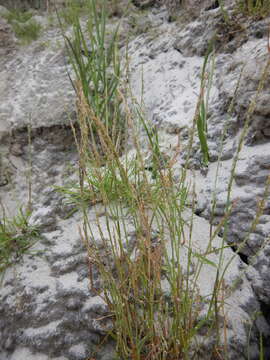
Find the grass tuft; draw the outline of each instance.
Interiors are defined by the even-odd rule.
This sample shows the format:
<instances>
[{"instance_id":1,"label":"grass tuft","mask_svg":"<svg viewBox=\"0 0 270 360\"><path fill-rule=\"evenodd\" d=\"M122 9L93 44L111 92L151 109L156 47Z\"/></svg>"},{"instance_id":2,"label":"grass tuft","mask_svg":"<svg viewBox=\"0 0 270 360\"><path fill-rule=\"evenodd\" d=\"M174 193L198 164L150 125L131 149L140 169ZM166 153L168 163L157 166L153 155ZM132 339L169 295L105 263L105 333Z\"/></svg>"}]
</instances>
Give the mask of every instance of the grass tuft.
<instances>
[{"instance_id":1,"label":"grass tuft","mask_svg":"<svg viewBox=\"0 0 270 360\"><path fill-rule=\"evenodd\" d=\"M257 19L265 18L266 17L270 15L270 4L269 0L238 0L237 6L240 12L244 14L245 15L253 17Z\"/></svg>"},{"instance_id":2,"label":"grass tuft","mask_svg":"<svg viewBox=\"0 0 270 360\"><path fill-rule=\"evenodd\" d=\"M16 36L20 39L21 39L24 44L28 44L32 41L37 40L40 34L42 27L36 20L32 19L32 13L29 11L20 11L16 9L10 11L5 17L10 24L11 24Z\"/></svg>"},{"instance_id":3,"label":"grass tuft","mask_svg":"<svg viewBox=\"0 0 270 360\"><path fill-rule=\"evenodd\" d=\"M20 209L17 215L12 218L8 218L3 216L0 221L0 272L4 270L11 265L21 258L21 255L27 251L33 244L35 239L39 233L37 228L29 224L29 219L32 214L28 211L24 211Z\"/></svg>"},{"instance_id":4,"label":"grass tuft","mask_svg":"<svg viewBox=\"0 0 270 360\"><path fill-rule=\"evenodd\" d=\"M15 21L20 23L24 23L31 19L33 15L32 16L32 12L28 11L21 11L17 9L14 9L10 11L5 15L4 16L9 23L11 23Z\"/></svg>"},{"instance_id":5,"label":"grass tuft","mask_svg":"<svg viewBox=\"0 0 270 360\"><path fill-rule=\"evenodd\" d=\"M11 24L15 33L17 37L21 39L23 43L27 44L35 40L37 40L40 34L42 27L38 22L33 19L32 19L25 23L19 23L15 22Z\"/></svg>"}]
</instances>

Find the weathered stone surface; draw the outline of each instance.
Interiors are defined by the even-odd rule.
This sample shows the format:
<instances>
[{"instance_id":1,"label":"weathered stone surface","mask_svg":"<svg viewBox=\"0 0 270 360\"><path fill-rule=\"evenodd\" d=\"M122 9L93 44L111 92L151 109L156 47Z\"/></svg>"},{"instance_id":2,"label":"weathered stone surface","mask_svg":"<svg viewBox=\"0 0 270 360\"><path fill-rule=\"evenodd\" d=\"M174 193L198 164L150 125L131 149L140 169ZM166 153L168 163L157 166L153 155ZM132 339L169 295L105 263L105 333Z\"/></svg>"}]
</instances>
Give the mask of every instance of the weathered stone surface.
<instances>
[{"instance_id":1,"label":"weathered stone surface","mask_svg":"<svg viewBox=\"0 0 270 360\"><path fill-rule=\"evenodd\" d=\"M224 295L224 313L226 313L226 339L220 342L227 343L229 354L229 358L236 356L240 359L245 359L247 350L246 346L248 339L248 333L245 325L250 322L251 314L259 308L261 308L246 277L242 269L243 265L241 261L229 248L223 250L223 265L219 266L220 271L234 256L234 258L224 276L224 286L227 287L228 293ZM202 254L206 252L209 242L210 227L208 221L196 216L192 218L191 211L184 215L186 222L186 227L183 231L189 234L189 227L192 223L191 247L194 251ZM199 292L202 298L206 300L213 291L216 277L216 270L212 265L204 263L199 276L198 283ZM206 339L199 335L198 344L203 343L200 356L206 359L215 337L214 333ZM263 317L260 317L254 325L258 327L258 331L268 336L270 328ZM258 332L255 336L256 330L250 343L251 347L251 358L258 358L257 340ZM179 255L184 269L188 259L187 252L184 248L179 248ZM218 251L210 254L205 258L218 265L220 253ZM212 243L212 249L220 249L223 239L217 236ZM206 312L207 306L201 310L201 317ZM168 254L171 254L170 244L168 246ZM223 324L220 329L220 333L224 332ZM193 279L192 273L189 278L192 283ZM198 265L194 263L194 269ZM194 257L192 261L196 262ZM232 290L228 289L232 286Z\"/></svg>"},{"instance_id":2,"label":"weathered stone surface","mask_svg":"<svg viewBox=\"0 0 270 360\"><path fill-rule=\"evenodd\" d=\"M83 267L87 271L86 249L76 246L82 242L77 233L77 226L79 219L75 217L73 221L67 220L60 225L62 230L46 234L45 239L54 239L55 245L48 247L41 242L31 250L40 252L41 256L25 256L24 261L16 266L16 275L11 268L6 271L1 296L1 318L0 331L2 335L0 355L6 354L6 359L13 358L15 349L22 347L26 348L33 352L39 352L47 355L51 359L56 359L61 356L65 359L84 359L94 353L95 346L100 340L100 335L104 331L102 326L96 318L106 314L107 310L99 297L91 297L88 275L81 277L79 269ZM58 267L54 266L58 260ZM71 262L73 266L66 266Z\"/></svg>"},{"instance_id":3,"label":"weathered stone surface","mask_svg":"<svg viewBox=\"0 0 270 360\"><path fill-rule=\"evenodd\" d=\"M63 197L53 187L75 179L74 170L77 165L77 157L69 122L74 116L74 94L66 72L68 65L59 30L51 28L46 30L37 41L26 47L15 48L11 28L1 19L0 28L0 40L3 44L0 73L0 152L0 195L10 214L16 214L19 205L27 203L29 194L29 179L31 180L32 222L40 227L42 237L21 261L7 270L0 294L0 360L76 360L92 357L104 360L113 360L113 343L107 344L96 354L97 345L110 328L111 323L99 321L108 311L106 304L89 287L89 271L86 250L77 231L82 219L78 213L67 219L72 207L63 204ZM192 159L189 165L194 175L189 172L188 180L194 181L197 195L197 213L206 219L195 217L194 248L203 252L208 239L209 223L205 219L218 223L225 215L228 188L234 155L238 145L250 99L254 99L263 69L269 57L267 53L267 21L261 21L256 24L247 24L247 33L237 32L233 36L224 24L219 7L203 1L200 17L180 29L178 23L167 23L164 9L153 9L146 17L150 25L129 44L130 66L130 83L135 96L140 100L142 87L146 115L159 131L164 158L169 158L179 144L181 150L175 166L175 181L179 181L199 93L201 69L208 41L217 33L216 69L209 101L208 136L210 155L210 166L202 172L200 145L196 135L192 146ZM250 359L258 359L259 332L265 335L265 345L269 338L269 325L270 273L269 246L266 240L270 234L270 202L268 198L257 225L247 239L255 217L258 200L262 199L270 167L269 152L269 76L261 93L248 127L248 135L240 154L233 181L231 199L233 203L226 240L236 248L247 238L240 252L248 267L236 256L224 279L229 288L240 275L241 280L226 299L226 331L230 358L247 359L247 347L249 342ZM200 286L200 294L207 295L214 286L215 275L213 268L204 264ZM198 340L202 345L201 359L208 359L211 339L207 342L203 333ZM104 210L100 222L106 237L106 225ZM235 94L243 63L246 63L240 84ZM227 260L235 253L226 247L225 256ZM95 213L93 208L89 214L90 221L94 223ZM212 253L208 259L217 262L217 254ZM94 273L95 285L100 286L98 274ZM134 239L134 229L130 225L129 236ZM216 237L217 247L222 243L221 237ZM228 115L227 110L232 102L234 106ZM95 240L100 241L96 227ZM187 260L182 248L183 262ZM261 310L264 316L255 317ZM106 257L108 265L112 259ZM221 135L225 139L221 145ZM224 125L227 130L223 135ZM30 254L37 251L38 255Z\"/></svg>"},{"instance_id":4,"label":"weathered stone surface","mask_svg":"<svg viewBox=\"0 0 270 360\"><path fill-rule=\"evenodd\" d=\"M224 100L231 101L233 98L235 105L235 110L238 115L238 126L243 124L247 117L247 112L252 112L249 130L246 142L250 144L260 143L268 141L269 131L269 80L270 76L269 63L269 56L265 44L265 38L257 40L251 39L234 53L232 57L228 58L222 72L222 76L220 77L221 93ZM242 72L241 79L236 96L234 95L236 85L239 79L241 70ZM258 86L262 87L258 93Z\"/></svg>"},{"instance_id":5,"label":"weathered stone surface","mask_svg":"<svg viewBox=\"0 0 270 360\"><path fill-rule=\"evenodd\" d=\"M0 73L1 82L0 91L1 100L0 109L0 135L5 132L15 128L20 128L29 124L34 128L43 126L47 127L52 125L61 124L69 124L70 120L74 120L74 93L67 72L71 69L67 64L67 58L65 54L63 40L59 29L50 30L45 32L39 39L28 46L18 47L17 51L1 66ZM11 34L7 38L3 36L3 41L8 42L12 41ZM5 44L4 49L9 48ZM4 29L11 29L8 27Z\"/></svg>"}]
</instances>

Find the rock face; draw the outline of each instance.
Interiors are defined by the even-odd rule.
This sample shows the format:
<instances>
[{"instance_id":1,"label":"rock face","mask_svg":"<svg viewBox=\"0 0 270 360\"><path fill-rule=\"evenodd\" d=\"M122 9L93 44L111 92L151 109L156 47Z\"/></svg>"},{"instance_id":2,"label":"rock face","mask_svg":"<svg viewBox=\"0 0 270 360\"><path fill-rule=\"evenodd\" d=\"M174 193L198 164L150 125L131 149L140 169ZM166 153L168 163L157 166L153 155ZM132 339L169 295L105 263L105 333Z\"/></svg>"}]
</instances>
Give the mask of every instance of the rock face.
<instances>
[{"instance_id":1,"label":"rock face","mask_svg":"<svg viewBox=\"0 0 270 360\"><path fill-rule=\"evenodd\" d=\"M168 23L168 12L164 7L151 9L146 16L149 24L147 30L136 36L129 44L130 68L130 83L134 94L139 99L143 96L146 116L158 129L163 153L169 158L180 140L181 152L175 168L175 182L179 181L179 172L185 161L190 130L192 126L200 87L201 70L209 40L215 39L217 49L212 87L210 92L208 118L208 139L210 158L208 169L203 169L199 143L195 135L192 147L189 182L194 182L197 200L194 230L194 249L203 251L210 227L209 221L215 224L222 220L226 212L228 190L234 158L243 130L245 137L233 177L231 195L232 210L228 220L228 230L221 228L220 235L226 233L225 241L233 247L226 249L226 260L236 255L225 279L228 286L234 284L240 275L240 280L226 299L226 322L224 326L227 337L230 359L258 359L260 333L265 338L265 358L270 357L270 351L267 347L270 335L270 274L269 245L266 240L270 234L270 200L265 189L270 170L269 76L267 46L267 20L247 23L245 30L236 29L228 30L216 2L202 2L199 17L180 27L177 21ZM20 262L6 270L0 293L0 360L81 360L89 358L104 360L113 360L113 343L98 346L111 325L109 321L102 321L109 314L106 305L90 287L87 251L80 236L82 217L79 212L71 215L73 208L64 203L63 195L55 191L55 187L76 180L77 153L70 124L75 118L75 96L67 74L70 69L59 29L46 26L40 39L26 47L19 46L8 24L0 17L0 198L10 215L14 215L19 207L30 201L33 209L31 221L40 227L41 237ZM205 264L200 283L200 295L205 296L213 288L215 279L210 267ZM95 213L100 212L100 223L106 234L106 222L103 206L89 208L89 217L94 225ZM202 336L202 359L208 359L210 343ZM258 212L259 201L266 197L264 207ZM153 2L135 1L147 7ZM218 235L215 240L218 247L223 241ZM135 231L129 223L128 235ZM217 262L217 256L213 253L210 260ZM99 233L96 227L95 240L99 241ZM242 258L233 252L238 248ZM251 352L247 356L247 343Z\"/></svg>"},{"instance_id":2,"label":"rock face","mask_svg":"<svg viewBox=\"0 0 270 360\"><path fill-rule=\"evenodd\" d=\"M95 354L95 345L99 343L104 332L101 321L96 321L96 317L102 317L108 313L105 305L98 296L91 294L89 287L88 270L86 252L78 233L78 224L81 220L75 217L72 221L68 220L59 223L59 230L44 234L39 244L33 247L29 255L25 256L23 264L16 268L16 274L10 269L5 273L4 289L1 293L1 304L0 311L1 317L0 330L2 335L1 346L1 359L12 359L17 360L19 350L24 351L35 359L40 359L38 353L43 354L41 359L83 359ZM56 216L49 207L35 214L48 226L49 216ZM37 251L41 254L37 256L31 255L32 251ZM33 352L38 354L31 356Z\"/></svg>"},{"instance_id":3,"label":"rock face","mask_svg":"<svg viewBox=\"0 0 270 360\"><path fill-rule=\"evenodd\" d=\"M38 41L27 47L20 47L1 67L0 78L1 76L1 89L2 99L0 107L0 138L1 132L30 125L34 128L43 126L47 127L59 124L69 124L70 120L74 120L74 93L67 74L68 68L60 31L55 30L53 31L48 30ZM4 49L9 49L5 45Z\"/></svg>"}]
</instances>

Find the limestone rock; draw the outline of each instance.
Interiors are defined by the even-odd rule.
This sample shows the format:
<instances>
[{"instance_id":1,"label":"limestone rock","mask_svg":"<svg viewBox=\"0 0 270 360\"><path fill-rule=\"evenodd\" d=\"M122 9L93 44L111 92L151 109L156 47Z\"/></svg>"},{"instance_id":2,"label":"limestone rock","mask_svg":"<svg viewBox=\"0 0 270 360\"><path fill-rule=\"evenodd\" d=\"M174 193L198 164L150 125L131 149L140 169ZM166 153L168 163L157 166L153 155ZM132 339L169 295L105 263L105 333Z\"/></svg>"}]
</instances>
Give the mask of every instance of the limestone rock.
<instances>
[{"instance_id":1,"label":"limestone rock","mask_svg":"<svg viewBox=\"0 0 270 360\"><path fill-rule=\"evenodd\" d=\"M35 43L25 47L15 47L11 27L1 18L0 23L0 149L1 153L0 178L0 200L7 205L11 214L15 214L19 205L24 204L31 198L33 212L31 221L41 228L41 238L15 266L7 269L0 295L0 360L72 360L90 357L112 360L114 343L107 344L96 355L100 341L111 327L112 323L99 320L108 315L108 307L89 287L89 267L86 250L77 230L82 220L79 212L66 220L73 208L63 206L64 197L53 186L60 186L76 179L77 155L69 122L75 119L75 97L66 70L71 71L59 29L47 29ZM135 97L144 100L146 117L159 132L162 155L168 160L179 145L181 151L175 165L175 181L179 181L183 164L187 155L186 151L200 89L201 70L208 41L217 34L216 68L209 100L208 137L211 161L207 169L202 170L200 145L196 135L192 147L192 158L189 165L188 180L195 183L197 203L194 231L194 251L205 251L210 218L215 225L222 220L226 211L228 186L234 158L250 101L255 98L262 71L269 57L266 50L268 25L266 20L247 26L245 34L239 27L228 30L216 2L206 1L199 4L199 17L180 28L177 22L167 23L165 8L151 10L147 16L150 26L141 30L129 45L130 67L130 84ZM269 161L269 74L257 100L233 179L231 201L233 205L226 241L234 247L225 249L226 260L235 255L232 265L224 280L229 287L236 282L235 288L228 295L225 307L229 358L246 359L247 344L250 344L250 359L258 359L259 332L263 334L267 342L269 338L270 278L269 246L266 240L270 234L269 220L270 202L267 197L263 211L243 248L241 244L250 231L259 202L263 197L270 166ZM212 266L204 264L200 286L201 295L207 295L213 287L215 278ZM203 330L198 339L201 345L201 359L208 359L212 339L206 339ZM100 222L106 236L106 221L103 210ZM242 257L248 263L247 267L234 251L238 246ZM96 209L90 209L89 218L94 223ZM95 286L101 286L98 273L94 272ZM216 246L220 246L223 228L216 238ZM134 230L131 225L128 229L129 238L134 239ZM218 255L213 252L208 257L216 263ZM245 65L240 84L236 86L244 63ZM11 168L8 184L5 176ZM184 263L186 256L185 247L182 252ZM96 229L95 238L101 243ZM106 260L109 266L111 258L107 255ZM140 3L149 6L152 1ZM232 112L226 113L232 103ZM141 143L146 144L142 133ZM26 7L34 4L28 0ZM254 316L262 311L262 316Z\"/></svg>"},{"instance_id":2,"label":"limestone rock","mask_svg":"<svg viewBox=\"0 0 270 360\"><path fill-rule=\"evenodd\" d=\"M30 124L34 128L42 126L49 126L57 124L67 124L75 119L74 91L71 86L68 74L71 68L67 63L67 57L64 50L64 46L60 31L56 29L52 32L47 32L39 39L29 46L19 47L13 56L5 59L5 66L1 67L0 72L1 83L0 90L0 95L2 100L0 106L0 133L11 129L24 127ZM10 44L12 38L9 32L10 27L3 22L3 42ZM4 52L9 51L9 46L5 45Z\"/></svg>"}]
</instances>

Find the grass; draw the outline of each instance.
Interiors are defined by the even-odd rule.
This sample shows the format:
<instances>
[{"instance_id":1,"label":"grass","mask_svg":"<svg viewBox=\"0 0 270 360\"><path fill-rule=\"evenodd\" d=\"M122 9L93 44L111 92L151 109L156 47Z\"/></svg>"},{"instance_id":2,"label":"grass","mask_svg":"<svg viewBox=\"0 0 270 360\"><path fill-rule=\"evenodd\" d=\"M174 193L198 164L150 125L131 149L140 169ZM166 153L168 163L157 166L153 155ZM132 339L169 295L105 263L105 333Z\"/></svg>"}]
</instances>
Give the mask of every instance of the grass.
<instances>
[{"instance_id":1,"label":"grass","mask_svg":"<svg viewBox=\"0 0 270 360\"><path fill-rule=\"evenodd\" d=\"M40 34L42 27L36 20L32 19L32 13L29 11L25 11L25 12L14 9L9 12L5 17L7 20L12 26L13 30L18 38L22 40L23 43L27 44L31 42L32 41L37 40Z\"/></svg>"},{"instance_id":2,"label":"grass","mask_svg":"<svg viewBox=\"0 0 270 360\"><path fill-rule=\"evenodd\" d=\"M187 164L182 169L180 182L174 182L174 168L180 153L180 147L175 147L175 152L167 162L163 160L157 129L145 119L141 106L135 101L126 101L133 98L130 89L126 88L120 80L120 75L123 70L117 50L117 30L108 41L105 35L108 16L104 7L98 11L94 1L89 1L90 17L86 33L77 18L73 25L73 39L65 37L76 78L71 80L77 95L77 104L79 131L73 130L79 154L79 184L59 189L82 210L84 217L80 235L87 247L89 262L91 288L104 299L108 306L113 325L109 335L115 340L117 359L148 360L180 360L199 359L205 341L209 339L208 358L227 359L228 355L227 349L226 316L221 320L226 311L227 294L233 291L233 287L225 289L224 279L237 253L226 258L228 222L233 207L231 193L236 165L257 99L264 85L270 62L264 70L255 99L251 101L232 166L228 190L226 215L214 229L211 225L204 248L195 248L193 242L195 197L187 181L187 168L197 127L204 165L208 163L207 132L207 106L213 73L213 59L210 49L204 61L201 80L201 90L187 148ZM201 294L201 277L205 268L214 275L215 279L208 294ZM120 144L124 143L122 127L129 128L129 140L134 150L133 155L123 153ZM146 137L147 158L151 158L151 167L146 160L140 141L142 131ZM98 203L104 207L106 215L102 228L99 210L94 206ZM258 210L250 231L254 230L263 208L263 203ZM89 221L88 215L90 205L95 213L95 221ZM191 209L187 210L187 194L191 195ZM99 273L100 286L92 275L95 271ZM263 359L263 338L259 342L261 357ZM224 235L222 239L215 237L222 228ZM238 252L246 243L248 236L239 247ZM207 65L210 61L210 71L207 77Z\"/></svg>"},{"instance_id":3,"label":"grass","mask_svg":"<svg viewBox=\"0 0 270 360\"><path fill-rule=\"evenodd\" d=\"M155 170L154 175L145 171L145 164L138 147L137 158L133 158L134 168L133 176L129 174L125 159L119 160L116 156L106 165L109 169L111 182L117 185L117 192L112 192L110 187L103 187L103 180L96 183L101 202L106 205L109 217L115 220L107 223L108 241L104 240L103 246L108 254L112 253L112 266L104 265L103 255L93 243L89 244L89 254L90 260L98 270L103 281L104 298L110 308L114 321L115 328L110 335L116 340L118 356L122 359L144 359L151 355L151 359L170 358L177 355L179 360L183 353L188 353L190 344L190 329L195 326L197 314L199 310L199 299L196 291L192 293L184 278L179 255L180 244L183 240L182 233L184 222L182 214L187 192L186 187L181 183L175 189L172 179L172 173L169 166L163 174L158 161L156 148L158 145L152 137L148 127L148 138ZM133 224L137 242L136 249L126 242L128 235L126 228L126 223L127 216ZM110 138L103 136L106 148L113 150L114 144ZM166 241L165 233L170 233L170 255L166 253ZM93 238L91 224L88 224L87 233ZM164 283L168 284L170 289L169 296L164 290ZM97 126L102 128L102 124L98 118L93 119ZM177 286L177 279L182 282ZM179 299L175 303L172 299ZM104 238L101 230L100 236ZM96 160L92 158L92 163Z\"/></svg>"},{"instance_id":4,"label":"grass","mask_svg":"<svg viewBox=\"0 0 270 360\"><path fill-rule=\"evenodd\" d=\"M13 264L21 258L22 254L28 251L33 244L35 239L38 235L38 230L36 227L29 225L29 220L31 213L27 211L20 209L17 215L12 218L8 218L4 215L1 219L0 224L0 273L4 270L9 266Z\"/></svg>"},{"instance_id":5,"label":"grass","mask_svg":"<svg viewBox=\"0 0 270 360\"><path fill-rule=\"evenodd\" d=\"M269 0L238 0L237 6L240 12L244 14L258 19L263 18L264 18L270 15L270 4Z\"/></svg>"},{"instance_id":6,"label":"grass","mask_svg":"<svg viewBox=\"0 0 270 360\"><path fill-rule=\"evenodd\" d=\"M58 10L58 14L60 17L63 25L67 26L74 25L79 17L91 14L91 10L92 6L89 0L80 0L76 1L70 0L65 0L65 7ZM122 15L123 11L119 4L119 0L113 0L104 2L103 0L95 0L95 8L97 12L101 12L104 7L106 8L106 11L109 17Z\"/></svg>"},{"instance_id":7,"label":"grass","mask_svg":"<svg viewBox=\"0 0 270 360\"><path fill-rule=\"evenodd\" d=\"M90 151L98 152L102 145L95 142L95 134L98 130L93 125L90 118L85 117L85 113L90 107L93 112L93 115L101 119L110 136L114 139L114 143L120 147L123 130L124 126L120 108L121 104L121 100L117 91L120 75L120 61L116 42L118 31L118 27L112 31L109 38L106 35L106 20L108 15L105 5L99 10L94 0L88 1L88 6L93 16L89 18L86 29L82 29L78 16L73 25L73 37L72 39L64 35L72 66L76 76L76 80L71 80L74 88L77 94L78 102L78 114L80 121L80 126L84 128L88 131L91 138L91 146L86 136L83 140L87 141Z\"/></svg>"},{"instance_id":8,"label":"grass","mask_svg":"<svg viewBox=\"0 0 270 360\"><path fill-rule=\"evenodd\" d=\"M217 293L213 298L206 301L208 307L207 318L199 316L203 300L193 281L200 273L202 266L207 265L214 268L218 267L208 257L211 251L207 255L194 251L188 243L189 235L187 234L187 243L184 247L185 239L184 234L188 228L192 228L192 218L187 220L184 215L187 193L187 187L182 180L177 186L173 180L174 158L165 166L160 163L158 138L141 116L142 125L146 130L149 150L152 156L152 171L145 171L146 165L139 146L136 142L137 137L135 127L132 131L137 152L132 161L133 167L125 157L119 159L113 142L107 134L101 120L93 116L93 112L89 108L89 113L95 126L101 129L102 144L113 154L105 169L99 169L94 182L92 175L89 176L88 164L84 161L80 164L88 165L80 172L84 174L81 184L81 195L87 191L89 195L106 205L107 216L106 239L100 226L100 234L103 252L95 241L93 226L87 219L87 208L91 203L80 202L85 213L84 240L88 245L90 263L98 270L103 283L102 295L109 307L114 323L114 330L110 333L116 342L117 353L120 359L188 359L198 331L204 326L210 332L216 327L215 312L221 305L217 299ZM136 238L136 247L128 242L127 219L132 223ZM91 168L97 169L101 159L96 156L89 158ZM111 264L104 264L104 251L111 259ZM187 255L187 263L183 265L183 254ZM80 154L88 153L80 147ZM81 139L78 144L86 144L85 140ZM129 118L128 123L132 127L133 120ZM91 278L93 289L95 289L94 279ZM88 136L84 132L81 137ZM191 270L195 263L195 271ZM217 351L214 345L213 352Z\"/></svg>"},{"instance_id":9,"label":"grass","mask_svg":"<svg viewBox=\"0 0 270 360\"><path fill-rule=\"evenodd\" d=\"M8 12L7 15L4 16L9 23L13 23L15 21L21 23L25 23L31 19L32 17L32 12L28 11L21 11L17 9L13 9Z\"/></svg>"},{"instance_id":10,"label":"grass","mask_svg":"<svg viewBox=\"0 0 270 360\"><path fill-rule=\"evenodd\" d=\"M202 160L203 165L207 166L209 161L209 153L207 141L207 126L208 106L208 102L213 78L214 64L214 58L213 45L214 44L210 43L207 53L205 57L202 69L200 90L200 94L198 100L195 118L196 118L197 130L201 148ZM211 68L208 74L207 67L209 59L211 62Z\"/></svg>"},{"instance_id":11,"label":"grass","mask_svg":"<svg viewBox=\"0 0 270 360\"><path fill-rule=\"evenodd\" d=\"M31 19L26 23L20 24L22 23L12 23L12 26L15 33L17 37L27 44L39 38L42 27L38 22L33 19Z\"/></svg>"},{"instance_id":12,"label":"grass","mask_svg":"<svg viewBox=\"0 0 270 360\"><path fill-rule=\"evenodd\" d=\"M80 16L84 14L86 15L89 11L88 5L86 1L85 0L81 0L77 1L67 0L63 9L59 10L59 15L64 23L67 25L72 25L76 20Z\"/></svg>"}]
</instances>

